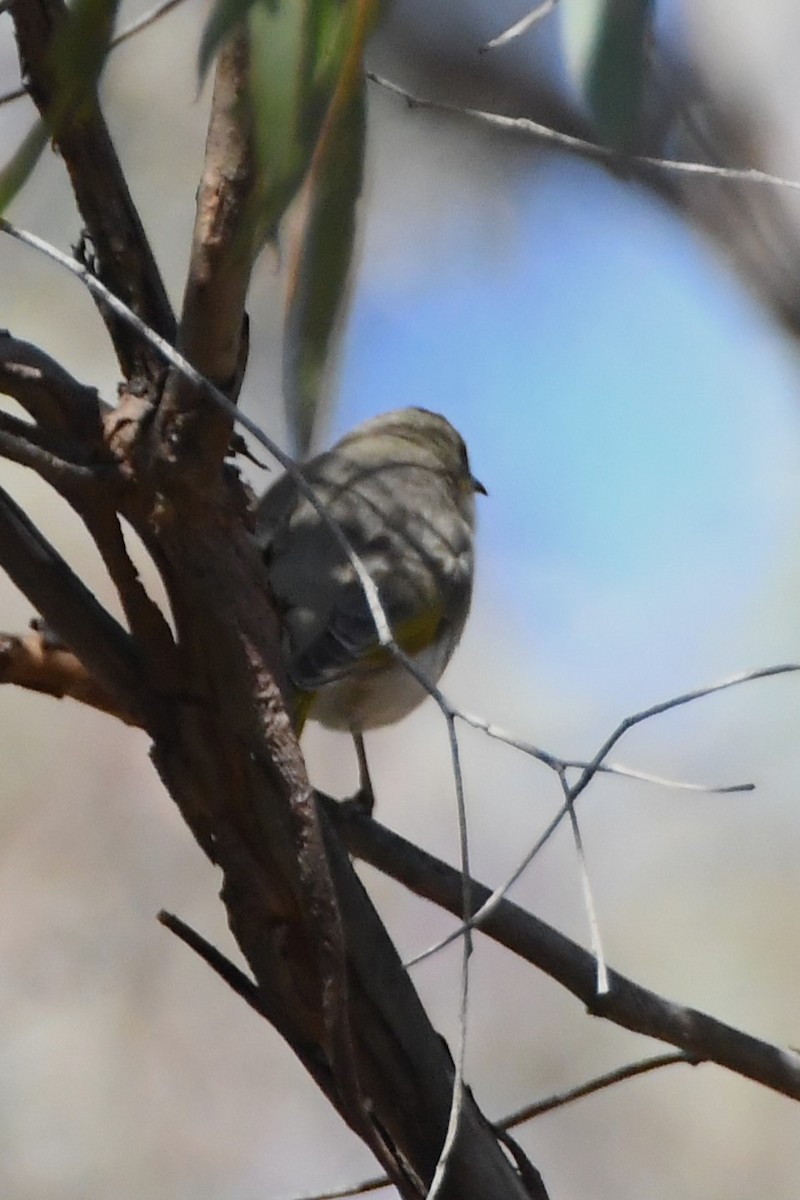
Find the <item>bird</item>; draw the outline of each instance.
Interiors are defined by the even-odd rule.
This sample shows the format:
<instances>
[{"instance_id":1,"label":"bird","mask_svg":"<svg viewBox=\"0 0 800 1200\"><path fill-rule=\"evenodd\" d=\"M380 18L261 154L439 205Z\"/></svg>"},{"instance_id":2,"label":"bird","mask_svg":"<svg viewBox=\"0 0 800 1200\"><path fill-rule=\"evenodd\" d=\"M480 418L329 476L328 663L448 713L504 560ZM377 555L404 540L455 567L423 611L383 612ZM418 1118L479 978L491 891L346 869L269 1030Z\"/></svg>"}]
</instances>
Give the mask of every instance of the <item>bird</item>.
<instances>
[{"instance_id":1,"label":"bird","mask_svg":"<svg viewBox=\"0 0 800 1200\"><path fill-rule=\"evenodd\" d=\"M444 416L417 406L381 414L360 424L329 449L301 465L301 472L330 521L334 522L371 577L394 640L427 680L437 684L461 637L470 609L474 572L475 496L487 491L472 473L464 440ZM428 695L424 686L379 639L373 614L356 570L340 540L292 475L286 472L265 493L255 507L255 531L282 631L281 657L292 690L291 713L298 736L309 719L353 735L359 762L361 808L371 813L374 799L363 742L364 731L394 723L412 711Z\"/></svg>"}]
</instances>

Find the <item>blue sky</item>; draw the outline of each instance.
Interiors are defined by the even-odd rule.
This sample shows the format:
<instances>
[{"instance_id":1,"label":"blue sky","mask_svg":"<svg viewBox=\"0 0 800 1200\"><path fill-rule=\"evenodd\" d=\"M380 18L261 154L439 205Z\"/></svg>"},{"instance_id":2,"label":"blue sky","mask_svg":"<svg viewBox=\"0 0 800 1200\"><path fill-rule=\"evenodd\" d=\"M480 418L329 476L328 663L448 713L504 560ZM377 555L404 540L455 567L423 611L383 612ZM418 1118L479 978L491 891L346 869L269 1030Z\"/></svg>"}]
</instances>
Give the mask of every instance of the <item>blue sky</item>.
<instances>
[{"instance_id":1,"label":"blue sky","mask_svg":"<svg viewBox=\"0 0 800 1200\"><path fill-rule=\"evenodd\" d=\"M406 209L403 269L387 269L383 237L371 234L369 209L363 259L345 340L335 433L376 411L417 403L445 411L468 439L476 472L491 492L481 509L481 593L536 632L555 673L574 655L593 666L593 615L606 613L632 651L640 640L668 655L675 638L703 641L723 620L735 624L793 548L800 468L797 403L798 361L788 342L712 249L645 190L617 181L591 164L547 157L502 178L505 197L515 214L500 231L489 223L479 196L464 188L454 209L434 217L435 235L423 210ZM438 137L416 120L419 140ZM607 672L606 651L594 665Z\"/></svg>"}]
</instances>

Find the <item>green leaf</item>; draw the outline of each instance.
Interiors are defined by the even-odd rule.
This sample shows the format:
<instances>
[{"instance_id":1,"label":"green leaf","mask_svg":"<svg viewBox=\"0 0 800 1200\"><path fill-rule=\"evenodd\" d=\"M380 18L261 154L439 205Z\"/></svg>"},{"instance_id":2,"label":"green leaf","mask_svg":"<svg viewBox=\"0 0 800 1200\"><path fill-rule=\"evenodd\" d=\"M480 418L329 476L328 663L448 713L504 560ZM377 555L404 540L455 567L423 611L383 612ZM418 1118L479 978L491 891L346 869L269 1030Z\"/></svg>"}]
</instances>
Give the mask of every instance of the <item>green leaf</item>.
<instances>
[{"instance_id":1,"label":"green leaf","mask_svg":"<svg viewBox=\"0 0 800 1200\"><path fill-rule=\"evenodd\" d=\"M288 424L300 455L308 451L318 411L325 398L330 374L328 365L342 319L348 289L356 226L356 207L362 184L366 134L363 48L379 13L379 0L322 0L309 6L309 20L306 30L306 122L301 135L314 145L306 180L302 218L290 258L288 301L284 339L283 384Z\"/></svg>"},{"instance_id":2,"label":"green leaf","mask_svg":"<svg viewBox=\"0 0 800 1200\"><path fill-rule=\"evenodd\" d=\"M198 52L198 75L201 86L204 81L209 68L221 45L234 30L247 16L250 9L257 0L217 0L212 8L203 31Z\"/></svg>"},{"instance_id":3,"label":"green leaf","mask_svg":"<svg viewBox=\"0 0 800 1200\"><path fill-rule=\"evenodd\" d=\"M56 29L48 52L55 76L57 101L51 117L51 129L56 138L59 124L63 119L78 120L83 108L94 101L97 85L108 55L119 0L76 0L64 13L63 18Z\"/></svg>"},{"instance_id":4,"label":"green leaf","mask_svg":"<svg viewBox=\"0 0 800 1200\"><path fill-rule=\"evenodd\" d=\"M356 206L362 186L366 129L363 79L359 87L350 95L337 119L330 124L320 155L316 157L308 185L307 206L301 234L291 258L289 295L284 336L283 379L287 418L299 456L308 452L318 412L325 395L330 353L341 322L349 282L356 227Z\"/></svg>"},{"instance_id":5,"label":"green leaf","mask_svg":"<svg viewBox=\"0 0 800 1200\"><path fill-rule=\"evenodd\" d=\"M648 64L647 52L653 9L652 0L573 0L565 8L572 60L582 78L583 91L600 138L608 145L624 151L634 149L637 130L639 126Z\"/></svg>"},{"instance_id":6,"label":"green leaf","mask_svg":"<svg viewBox=\"0 0 800 1200\"><path fill-rule=\"evenodd\" d=\"M4 213L7 207L28 179L48 142L48 128L42 120L38 120L23 140L11 158L0 171L0 213Z\"/></svg>"},{"instance_id":7,"label":"green leaf","mask_svg":"<svg viewBox=\"0 0 800 1200\"><path fill-rule=\"evenodd\" d=\"M259 1L253 5L249 18L251 51L250 86L255 151L259 167L259 221L266 237L272 237L279 220L301 183L313 153L319 122L311 119L313 99L309 78L309 28L312 5L306 0L281 0L273 6Z\"/></svg>"},{"instance_id":8,"label":"green leaf","mask_svg":"<svg viewBox=\"0 0 800 1200\"><path fill-rule=\"evenodd\" d=\"M224 39L246 18L249 35L249 116L258 176L250 219L256 246L274 237L287 207L305 186L300 232L290 254L290 283L285 332L284 385L290 427L303 451L307 448L327 376L325 369L346 294L355 232L355 208L361 187L365 138L363 50L380 8L380 0L217 0L202 39L199 64L203 72Z\"/></svg>"}]
</instances>

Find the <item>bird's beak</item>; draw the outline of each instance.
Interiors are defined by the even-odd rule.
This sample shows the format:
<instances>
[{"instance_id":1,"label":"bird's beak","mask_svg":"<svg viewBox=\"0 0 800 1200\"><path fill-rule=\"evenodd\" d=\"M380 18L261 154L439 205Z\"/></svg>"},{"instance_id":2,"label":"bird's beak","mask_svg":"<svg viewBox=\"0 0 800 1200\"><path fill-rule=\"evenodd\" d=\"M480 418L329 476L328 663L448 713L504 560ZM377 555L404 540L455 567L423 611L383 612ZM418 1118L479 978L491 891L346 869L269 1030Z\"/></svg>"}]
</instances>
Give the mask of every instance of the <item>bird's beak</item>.
<instances>
[{"instance_id":1,"label":"bird's beak","mask_svg":"<svg viewBox=\"0 0 800 1200\"><path fill-rule=\"evenodd\" d=\"M487 496L488 492L485 486L473 476L471 480L473 492Z\"/></svg>"}]
</instances>

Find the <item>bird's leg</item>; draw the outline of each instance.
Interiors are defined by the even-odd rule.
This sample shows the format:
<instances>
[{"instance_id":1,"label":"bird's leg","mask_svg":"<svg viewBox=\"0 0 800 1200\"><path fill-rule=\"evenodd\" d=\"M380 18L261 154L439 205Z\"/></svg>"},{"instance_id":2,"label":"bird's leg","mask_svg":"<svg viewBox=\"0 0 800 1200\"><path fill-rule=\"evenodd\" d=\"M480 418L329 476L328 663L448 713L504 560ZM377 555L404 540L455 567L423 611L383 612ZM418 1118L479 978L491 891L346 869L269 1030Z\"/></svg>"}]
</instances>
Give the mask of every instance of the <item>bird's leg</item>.
<instances>
[{"instance_id":1,"label":"bird's leg","mask_svg":"<svg viewBox=\"0 0 800 1200\"><path fill-rule=\"evenodd\" d=\"M371 816L374 808L375 799L366 756L363 736L361 732L353 730L352 734L359 766L359 789L351 801L367 815Z\"/></svg>"}]
</instances>

